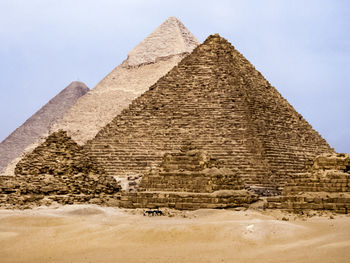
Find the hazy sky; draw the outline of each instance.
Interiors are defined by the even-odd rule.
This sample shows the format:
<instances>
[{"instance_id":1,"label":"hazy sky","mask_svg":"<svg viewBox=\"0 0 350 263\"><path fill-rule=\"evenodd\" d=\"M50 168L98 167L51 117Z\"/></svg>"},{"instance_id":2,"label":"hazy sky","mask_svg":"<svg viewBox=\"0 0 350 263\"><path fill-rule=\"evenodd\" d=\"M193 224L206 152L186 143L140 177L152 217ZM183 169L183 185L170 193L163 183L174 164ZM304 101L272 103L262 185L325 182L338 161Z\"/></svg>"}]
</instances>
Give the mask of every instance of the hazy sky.
<instances>
[{"instance_id":1,"label":"hazy sky","mask_svg":"<svg viewBox=\"0 0 350 263\"><path fill-rule=\"evenodd\" d=\"M0 124L0 141L28 118L73 80L84 81L91 89L106 75L126 58L128 52L168 17L176 15L201 42L210 34L217 33L229 40L279 91L338 152L350 152L350 93L349 89L350 65L350 0L229 0L206 1L124 0L0 0Z\"/></svg>"}]
</instances>

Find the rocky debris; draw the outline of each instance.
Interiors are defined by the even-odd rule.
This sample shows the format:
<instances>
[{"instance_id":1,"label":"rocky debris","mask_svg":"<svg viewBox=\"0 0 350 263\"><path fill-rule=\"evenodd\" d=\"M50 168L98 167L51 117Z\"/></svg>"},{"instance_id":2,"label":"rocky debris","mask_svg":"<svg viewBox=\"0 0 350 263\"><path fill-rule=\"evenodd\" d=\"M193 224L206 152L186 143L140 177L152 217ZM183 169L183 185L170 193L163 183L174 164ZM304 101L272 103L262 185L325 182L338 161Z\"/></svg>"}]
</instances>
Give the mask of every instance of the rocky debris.
<instances>
[{"instance_id":1,"label":"rocky debris","mask_svg":"<svg viewBox=\"0 0 350 263\"><path fill-rule=\"evenodd\" d=\"M34 143L42 137L44 137L48 135L50 127L62 117L72 106L79 98L87 93L89 89L84 83L75 81L73 82L53 98L49 102L33 115L23 124L8 136L5 140L0 143L0 173L14 160L22 155L28 146ZM6 174L13 175L13 169L9 169Z\"/></svg>"},{"instance_id":2,"label":"rocky debris","mask_svg":"<svg viewBox=\"0 0 350 263\"><path fill-rule=\"evenodd\" d=\"M163 160L160 166L152 170L144 175L136 192L123 192L119 206L127 208L145 208L156 209L160 207L174 208L181 210L193 210L201 208L225 208L243 206L247 207L251 203L258 200L258 196L250 193L244 189L244 184L239 176L226 168L218 168L216 160L209 157L204 150L184 150L183 148L181 152L170 154L168 153L164 155Z\"/></svg>"},{"instance_id":3,"label":"rocky debris","mask_svg":"<svg viewBox=\"0 0 350 263\"><path fill-rule=\"evenodd\" d=\"M281 196L268 198L264 208L276 208L299 213L310 210L328 210L340 213L349 213L350 209L350 159L348 154L323 154L310 161L310 165L307 170L307 172L297 174L289 180L284 189Z\"/></svg>"},{"instance_id":4,"label":"rocky debris","mask_svg":"<svg viewBox=\"0 0 350 263\"><path fill-rule=\"evenodd\" d=\"M87 156L82 147L78 145L63 131L59 131L50 135L43 144L38 147L32 152L26 155L17 165L15 170L16 176L0 177L1 182L0 193L1 206L12 208L23 208L41 205L49 205L53 202L64 204L89 203L117 205L118 199L118 194L120 190L120 186L113 177L105 175L103 171L92 158Z\"/></svg>"},{"instance_id":5,"label":"rocky debris","mask_svg":"<svg viewBox=\"0 0 350 263\"><path fill-rule=\"evenodd\" d=\"M185 58L146 92L136 99L106 126L91 140L86 145L87 150L105 170L107 174L120 177L126 177L130 174L143 174L151 168L161 164L164 152L174 153L179 151L184 144L191 143L195 149L202 149L222 164L223 168L229 169L241 176L247 186L258 190L263 195L278 195L289 177L303 171L309 159L323 153L332 153L333 151L328 144L251 64L226 40L218 35L208 36L206 41Z\"/></svg>"},{"instance_id":6,"label":"rocky debris","mask_svg":"<svg viewBox=\"0 0 350 263\"><path fill-rule=\"evenodd\" d=\"M310 172L316 171L316 172L324 170L330 170L348 172L350 171L350 159L348 154L343 153L340 153L336 154L323 154L318 156L313 160L312 164L309 169Z\"/></svg>"}]
</instances>

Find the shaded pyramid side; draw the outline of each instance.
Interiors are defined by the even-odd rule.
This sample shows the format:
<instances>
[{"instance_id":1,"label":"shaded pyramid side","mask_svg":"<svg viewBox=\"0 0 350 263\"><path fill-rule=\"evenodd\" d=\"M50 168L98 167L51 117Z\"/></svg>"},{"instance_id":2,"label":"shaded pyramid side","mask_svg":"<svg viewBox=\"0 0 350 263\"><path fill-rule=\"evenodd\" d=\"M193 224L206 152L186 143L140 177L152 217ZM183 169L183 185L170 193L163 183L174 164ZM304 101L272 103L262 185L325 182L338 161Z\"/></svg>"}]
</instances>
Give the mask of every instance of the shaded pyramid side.
<instances>
[{"instance_id":1,"label":"shaded pyramid side","mask_svg":"<svg viewBox=\"0 0 350 263\"><path fill-rule=\"evenodd\" d=\"M85 96L78 100L76 104L68 111L60 122L52 128L52 132L62 129L67 131L70 136L79 144L84 144L88 140L92 139L97 133L125 108L131 103L131 101L143 93L161 77L174 67L181 59L192 51L194 47L199 44L198 40L184 27L182 23L175 18L169 18L135 48L130 52L127 60L117 67L109 74L93 89Z\"/></svg>"},{"instance_id":2,"label":"shaded pyramid side","mask_svg":"<svg viewBox=\"0 0 350 263\"><path fill-rule=\"evenodd\" d=\"M294 109L232 45L218 35L210 37L147 91L139 97L126 109L97 134L95 138L87 143L87 149L105 169L108 174L125 177L135 174L142 174L151 167L159 164L164 153L177 151L185 144L189 142L198 149L205 150L212 157L223 163L224 167L231 169L245 180L248 185L275 189L283 185L289 176L304 169L308 159L322 153L333 151L328 144Z\"/></svg>"},{"instance_id":3,"label":"shaded pyramid side","mask_svg":"<svg viewBox=\"0 0 350 263\"><path fill-rule=\"evenodd\" d=\"M21 155L26 148L37 140L42 136L46 136L52 124L62 117L67 110L71 108L78 99L89 91L88 87L84 83L75 81L65 88L25 122L0 143L0 172L15 159Z\"/></svg>"}]
</instances>

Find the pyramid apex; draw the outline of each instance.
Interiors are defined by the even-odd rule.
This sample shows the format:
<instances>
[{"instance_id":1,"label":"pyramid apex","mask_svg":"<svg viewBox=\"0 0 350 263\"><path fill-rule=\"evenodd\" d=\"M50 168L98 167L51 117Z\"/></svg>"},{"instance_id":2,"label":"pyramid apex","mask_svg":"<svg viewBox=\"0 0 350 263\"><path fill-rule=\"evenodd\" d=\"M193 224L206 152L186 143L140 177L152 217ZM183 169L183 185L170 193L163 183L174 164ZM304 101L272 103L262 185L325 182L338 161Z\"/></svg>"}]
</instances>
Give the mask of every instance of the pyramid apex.
<instances>
[{"instance_id":1,"label":"pyramid apex","mask_svg":"<svg viewBox=\"0 0 350 263\"><path fill-rule=\"evenodd\" d=\"M174 16L169 17L166 21L179 21L180 22L178 18Z\"/></svg>"},{"instance_id":2,"label":"pyramid apex","mask_svg":"<svg viewBox=\"0 0 350 263\"><path fill-rule=\"evenodd\" d=\"M217 32L216 34L210 35L209 35L203 43L203 48L214 50L222 50L235 49L235 48L228 40L223 37L221 37Z\"/></svg>"},{"instance_id":3,"label":"pyramid apex","mask_svg":"<svg viewBox=\"0 0 350 263\"><path fill-rule=\"evenodd\" d=\"M73 81L65 88L60 92L62 92L66 93L67 92L77 92L83 94L84 94L90 90L86 85L85 83L78 81Z\"/></svg>"},{"instance_id":4,"label":"pyramid apex","mask_svg":"<svg viewBox=\"0 0 350 263\"><path fill-rule=\"evenodd\" d=\"M191 53L194 48L200 44L200 43L192 33L175 17L170 17L166 20L147 37L137 45L134 49L129 52L127 60L123 61L123 66L129 67L133 67L156 62L159 58L164 58L176 55L181 55Z\"/></svg>"},{"instance_id":5,"label":"pyramid apex","mask_svg":"<svg viewBox=\"0 0 350 263\"><path fill-rule=\"evenodd\" d=\"M205 41L205 42L208 41L216 41L229 43L228 40L223 37L222 37L217 33L216 33L212 35L209 35Z\"/></svg>"},{"instance_id":6,"label":"pyramid apex","mask_svg":"<svg viewBox=\"0 0 350 263\"><path fill-rule=\"evenodd\" d=\"M89 89L86 85L86 84L80 81L73 81L66 87L74 87L74 88L78 87L89 90Z\"/></svg>"}]
</instances>

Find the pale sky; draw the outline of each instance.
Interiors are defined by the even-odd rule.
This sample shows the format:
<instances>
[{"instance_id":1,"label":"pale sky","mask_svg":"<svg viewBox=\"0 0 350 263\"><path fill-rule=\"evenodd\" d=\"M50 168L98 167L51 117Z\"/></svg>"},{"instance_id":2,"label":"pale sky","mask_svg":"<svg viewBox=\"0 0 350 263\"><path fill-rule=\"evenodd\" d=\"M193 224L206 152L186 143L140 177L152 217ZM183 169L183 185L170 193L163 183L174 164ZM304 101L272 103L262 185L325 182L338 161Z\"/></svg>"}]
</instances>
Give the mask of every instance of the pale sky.
<instances>
[{"instance_id":1,"label":"pale sky","mask_svg":"<svg viewBox=\"0 0 350 263\"><path fill-rule=\"evenodd\" d=\"M230 41L305 118L338 152L350 152L350 89L349 85L350 69L350 0L225 0L209 1L121 0L0 0L0 126L0 142L73 80L80 80L92 88L115 67L125 59L128 52L165 20L170 16L176 16L202 42L210 34L218 33Z\"/></svg>"}]
</instances>

